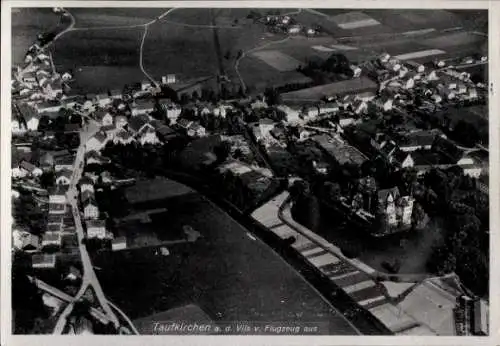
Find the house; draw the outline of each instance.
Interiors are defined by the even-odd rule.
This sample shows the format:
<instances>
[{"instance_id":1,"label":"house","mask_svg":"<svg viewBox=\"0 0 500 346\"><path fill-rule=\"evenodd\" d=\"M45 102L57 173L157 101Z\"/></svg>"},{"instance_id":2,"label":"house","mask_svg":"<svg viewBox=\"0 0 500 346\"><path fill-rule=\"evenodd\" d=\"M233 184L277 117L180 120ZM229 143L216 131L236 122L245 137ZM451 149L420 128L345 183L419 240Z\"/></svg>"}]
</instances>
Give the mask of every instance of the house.
<instances>
[{"instance_id":1,"label":"house","mask_svg":"<svg viewBox=\"0 0 500 346\"><path fill-rule=\"evenodd\" d=\"M122 91L118 89L113 89L109 91L108 94L112 101L113 100L122 99Z\"/></svg>"},{"instance_id":2,"label":"house","mask_svg":"<svg viewBox=\"0 0 500 346\"><path fill-rule=\"evenodd\" d=\"M27 176L36 177L38 177L42 175L43 171L39 168L32 164L24 160L19 164L19 168L24 171Z\"/></svg>"},{"instance_id":3,"label":"house","mask_svg":"<svg viewBox=\"0 0 500 346\"><path fill-rule=\"evenodd\" d=\"M89 177L85 176L84 176L79 180L80 192L82 193L86 191L90 193L94 193L94 183Z\"/></svg>"},{"instance_id":4,"label":"house","mask_svg":"<svg viewBox=\"0 0 500 346\"><path fill-rule=\"evenodd\" d=\"M181 129L185 130L187 133L187 131L191 125L192 125L193 121L183 118L177 122L177 126Z\"/></svg>"},{"instance_id":5,"label":"house","mask_svg":"<svg viewBox=\"0 0 500 346\"><path fill-rule=\"evenodd\" d=\"M363 100L357 99L357 101L356 99L352 105L352 106L354 113L360 115L358 114L364 113L367 109L367 102Z\"/></svg>"},{"instance_id":6,"label":"house","mask_svg":"<svg viewBox=\"0 0 500 346\"><path fill-rule=\"evenodd\" d=\"M402 78L402 85L404 89L411 89L415 86L415 82L414 78L410 76L405 76L407 77Z\"/></svg>"},{"instance_id":7,"label":"house","mask_svg":"<svg viewBox=\"0 0 500 346\"><path fill-rule=\"evenodd\" d=\"M476 299L473 304L472 311L473 319L473 323L472 330L474 335L483 335L481 336L489 335L489 309L488 305L484 299Z\"/></svg>"},{"instance_id":8,"label":"house","mask_svg":"<svg viewBox=\"0 0 500 346\"><path fill-rule=\"evenodd\" d=\"M49 101L45 101L43 102L35 103L34 106L38 114L49 113L55 113L59 112L62 107L63 109L63 107L60 102Z\"/></svg>"},{"instance_id":9,"label":"house","mask_svg":"<svg viewBox=\"0 0 500 346\"><path fill-rule=\"evenodd\" d=\"M60 80L49 82L48 82L46 86L44 87L44 91L48 99L54 99L59 96L63 93L62 84Z\"/></svg>"},{"instance_id":10,"label":"house","mask_svg":"<svg viewBox=\"0 0 500 346\"><path fill-rule=\"evenodd\" d=\"M469 88L468 91L468 98L473 99L477 98L478 96L477 89L475 88Z\"/></svg>"},{"instance_id":11,"label":"house","mask_svg":"<svg viewBox=\"0 0 500 346\"><path fill-rule=\"evenodd\" d=\"M112 241L112 249L113 251L117 251L122 250L127 248L127 240L125 236L121 236L121 237L114 238Z\"/></svg>"},{"instance_id":12,"label":"house","mask_svg":"<svg viewBox=\"0 0 500 346\"><path fill-rule=\"evenodd\" d=\"M56 255L54 254L37 254L39 253L32 255L32 268L35 269L54 269L56 266Z\"/></svg>"},{"instance_id":13,"label":"house","mask_svg":"<svg viewBox=\"0 0 500 346\"><path fill-rule=\"evenodd\" d=\"M95 112L94 117L101 125L102 126L107 126L112 125L114 121L113 117L110 113L103 110L97 110L99 111Z\"/></svg>"},{"instance_id":14,"label":"house","mask_svg":"<svg viewBox=\"0 0 500 346\"><path fill-rule=\"evenodd\" d=\"M87 152L93 151L97 151L98 152L104 148L107 142L108 138L105 132L99 131L99 132L89 139L85 145L85 148Z\"/></svg>"},{"instance_id":15,"label":"house","mask_svg":"<svg viewBox=\"0 0 500 346\"><path fill-rule=\"evenodd\" d=\"M434 81L439 80L439 76L437 74L435 70L430 71L427 75L426 78L426 79L430 81Z\"/></svg>"},{"instance_id":16,"label":"house","mask_svg":"<svg viewBox=\"0 0 500 346\"><path fill-rule=\"evenodd\" d=\"M375 104L380 108L385 111L388 111L392 109L393 105L393 99L391 96L387 95L382 95L382 96L376 99Z\"/></svg>"},{"instance_id":17,"label":"house","mask_svg":"<svg viewBox=\"0 0 500 346\"><path fill-rule=\"evenodd\" d=\"M432 97L431 98L436 104L442 102L442 97L438 94L434 94L430 96Z\"/></svg>"},{"instance_id":18,"label":"house","mask_svg":"<svg viewBox=\"0 0 500 346\"><path fill-rule=\"evenodd\" d=\"M388 53L382 53L378 58L379 62L383 63L387 63L391 57Z\"/></svg>"},{"instance_id":19,"label":"house","mask_svg":"<svg viewBox=\"0 0 500 346\"><path fill-rule=\"evenodd\" d=\"M65 82L69 81L74 77L68 72L64 72L66 73L63 73L61 77L62 81L66 81Z\"/></svg>"},{"instance_id":20,"label":"house","mask_svg":"<svg viewBox=\"0 0 500 346\"><path fill-rule=\"evenodd\" d=\"M334 113L339 111L340 107L339 103L335 102L327 102L323 104L320 104L319 107L319 114L323 114Z\"/></svg>"},{"instance_id":21,"label":"house","mask_svg":"<svg viewBox=\"0 0 500 346\"><path fill-rule=\"evenodd\" d=\"M143 80L141 83L141 89L142 91L146 91L150 89L151 87L152 89L152 85L151 81L147 80Z\"/></svg>"},{"instance_id":22,"label":"house","mask_svg":"<svg viewBox=\"0 0 500 346\"><path fill-rule=\"evenodd\" d=\"M56 173L56 184L59 185L70 185L73 172L71 170L63 169Z\"/></svg>"},{"instance_id":23,"label":"house","mask_svg":"<svg viewBox=\"0 0 500 346\"><path fill-rule=\"evenodd\" d=\"M204 127L199 124L200 123L193 122L189 127L187 131L188 136L193 137L202 137L206 135L206 131Z\"/></svg>"},{"instance_id":24,"label":"house","mask_svg":"<svg viewBox=\"0 0 500 346\"><path fill-rule=\"evenodd\" d=\"M24 118L23 120L22 117L18 115L14 115L14 111L12 115L11 126L11 131L13 135L20 135L26 133L27 130L26 125L24 122Z\"/></svg>"},{"instance_id":25,"label":"house","mask_svg":"<svg viewBox=\"0 0 500 346\"><path fill-rule=\"evenodd\" d=\"M144 127L151 126L149 123L150 121L149 117L147 115L141 114L143 115L137 115L130 118L128 122L127 128L133 133L137 133L141 131Z\"/></svg>"},{"instance_id":26,"label":"house","mask_svg":"<svg viewBox=\"0 0 500 346\"><path fill-rule=\"evenodd\" d=\"M60 186L57 186L49 192L49 204L60 204L65 205L66 203L66 191L67 189L62 186L58 185Z\"/></svg>"},{"instance_id":27,"label":"house","mask_svg":"<svg viewBox=\"0 0 500 346\"><path fill-rule=\"evenodd\" d=\"M24 122L25 123L28 130L29 131L36 131L38 130L39 120L39 116L30 112L28 112L23 114Z\"/></svg>"},{"instance_id":28,"label":"house","mask_svg":"<svg viewBox=\"0 0 500 346\"><path fill-rule=\"evenodd\" d=\"M75 159L72 155L70 156L61 156L56 158L55 160L55 164L54 168L56 172L63 170L73 170L74 163Z\"/></svg>"},{"instance_id":29,"label":"house","mask_svg":"<svg viewBox=\"0 0 500 346\"><path fill-rule=\"evenodd\" d=\"M17 230L19 229L13 229L12 234L12 244L15 249L23 251L29 253L38 251L40 244L40 239L39 237L28 232Z\"/></svg>"},{"instance_id":30,"label":"house","mask_svg":"<svg viewBox=\"0 0 500 346\"><path fill-rule=\"evenodd\" d=\"M103 156L99 154L99 152L98 152L94 150L87 152L85 155L85 159L86 165L97 164L99 165L109 163L110 159Z\"/></svg>"},{"instance_id":31,"label":"house","mask_svg":"<svg viewBox=\"0 0 500 346\"><path fill-rule=\"evenodd\" d=\"M136 141L132 134L129 133L126 129L122 128L116 133L113 139L113 143L116 144L120 143L121 144L126 145Z\"/></svg>"},{"instance_id":32,"label":"house","mask_svg":"<svg viewBox=\"0 0 500 346\"><path fill-rule=\"evenodd\" d=\"M64 220L64 215L51 214L53 215L47 215L47 226L56 225L61 228L63 228L62 227Z\"/></svg>"},{"instance_id":33,"label":"house","mask_svg":"<svg viewBox=\"0 0 500 346\"><path fill-rule=\"evenodd\" d=\"M275 126L275 125L274 121L268 118L264 118L259 121L259 127L262 137L266 138L270 136L270 132Z\"/></svg>"},{"instance_id":34,"label":"house","mask_svg":"<svg viewBox=\"0 0 500 346\"><path fill-rule=\"evenodd\" d=\"M94 102L101 108L105 108L106 107L112 103L112 98L107 94L109 93L101 93L96 96L96 98Z\"/></svg>"},{"instance_id":35,"label":"house","mask_svg":"<svg viewBox=\"0 0 500 346\"><path fill-rule=\"evenodd\" d=\"M443 133L436 129L429 130L422 130L414 131L407 133L402 133L394 139L396 143L401 150L405 152L410 152L421 149L430 150L437 136L444 136Z\"/></svg>"},{"instance_id":36,"label":"house","mask_svg":"<svg viewBox=\"0 0 500 346\"><path fill-rule=\"evenodd\" d=\"M116 115L114 119L114 124L117 129L120 129L125 127L128 123L127 117L122 115Z\"/></svg>"},{"instance_id":37,"label":"house","mask_svg":"<svg viewBox=\"0 0 500 346\"><path fill-rule=\"evenodd\" d=\"M137 134L139 143L141 143L141 145L150 144L155 144L159 143L159 140L156 134L156 132L152 125L148 123L147 126L142 127L141 129Z\"/></svg>"},{"instance_id":38,"label":"house","mask_svg":"<svg viewBox=\"0 0 500 346\"><path fill-rule=\"evenodd\" d=\"M290 25L287 30L288 34L296 34L300 33L301 29L301 26L299 25Z\"/></svg>"},{"instance_id":39,"label":"house","mask_svg":"<svg viewBox=\"0 0 500 346\"><path fill-rule=\"evenodd\" d=\"M106 232L105 221L103 220L88 220L85 222L86 226L87 234L87 238L91 239L93 238L104 239L106 236Z\"/></svg>"},{"instance_id":40,"label":"house","mask_svg":"<svg viewBox=\"0 0 500 346\"><path fill-rule=\"evenodd\" d=\"M84 212L84 218L88 220L91 219L97 219L99 216L99 211L95 198L92 196L83 199L84 197L82 195L82 204ZM85 194L85 195L90 194L87 190Z\"/></svg>"},{"instance_id":41,"label":"house","mask_svg":"<svg viewBox=\"0 0 500 346\"><path fill-rule=\"evenodd\" d=\"M73 266L68 267L68 271L65 276L64 279L70 281L78 281L82 278L82 274L80 270Z\"/></svg>"},{"instance_id":42,"label":"house","mask_svg":"<svg viewBox=\"0 0 500 346\"><path fill-rule=\"evenodd\" d=\"M49 202L49 215L52 214L64 214L66 211L66 204L62 204L52 203ZM59 185L62 186L64 185Z\"/></svg>"},{"instance_id":43,"label":"house","mask_svg":"<svg viewBox=\"0 0 500 346\"><path fill-rule=\"evenodd\" d=\"M347 144L338 137L336 136L334 137L322 134L324 135L318 135L311 137L311 138L321 150L335 162L338 166L342 166L346 164L350 164L361 167L361 166L367 159L359 150L354 147Z\"/></svg>"},{"instance_id":44,"label":"house","mask_svg":"<svg viewBox=\"0 0 500 346\"><path fill-rule=\"evenodd\" d=\"M60 232L46 232L42 237L42 243L41 241L42 248L51 248L56 249L61 247L62 243L62 236Z\"/></svg>"},{"instance_id":45,"label":"house","mask_svg":"<svg viewBox=\"0 0 500 346\"><path fill-rule=\"evenodd\" d=\"M413 198L409 196L401 196L398 187L394 187L389 189L383 189L378 191L378 204L379 208L382 213L386 223L390 228L399 226L406 227L411 225L411 218L413 207Z\"/></svg>"},{"instance_id":46,"label":"house","mask_svg":"<svg viewBox=\"0 0 500 346\"><path fill-rule=\"evenodd\" d=\"M410 61L406 61L407 66L411 69L412 69L418 73L423 73L425 70L425 66L422 64L414 61L408 60Z\"/></svg>"},{"instance_id":47,"label":"house","mask_svg":"<svg viewBox=\"0 0 500 346\"><path fill-rule=\"evenodd\" d=\"M23 83L29 87L32 87L36 85L37 84L36 73L34 72L25 72L22 77L21 80Z\"/></svg>"},{"instance_id":48,"label":"house","mask_svg":"<svg viewBox=\"0 0 500 346\"><path fill-rule=\"evenodd\" d=\"M300 118L299 119L299 114L300 114L299 110L291 108L291 107L284 105L281 105L277 106L277 108L278 110L283 112L286 114L286 118L287 122L291 123L298 122Z\"/></svg>"},{"instance_id":49,"label":"house","mask_svg":"<svg viewBox=\"0 0 500 346\"><path fill-rule=\"evenodd\" d=\"M137 99L131 106L131 112L132 116L145 115L150 113L154 111L155 107L155 101L150 99Z\"/></svg>"},{"instance_id":50,"label":"house","mask_svg":"<svg viewBox=\"0 0 500 346\"><path fill-rule=\"evenodd\" d=\"M313 167L317 173L325 175L328 174L329 164L323 161L318 162L314 161L312 163Z\"/></svg>"},{"instance_id":51,"label":"house","mask_svg":"<svg viewBox=\"0 0 500 346\"><path fill-rule=\"evenodd\" d=\"M459 83L457 84L456 93L459 94L466 94L467 92L467 86L463 83Z\"/></svg>"}]
</instances>

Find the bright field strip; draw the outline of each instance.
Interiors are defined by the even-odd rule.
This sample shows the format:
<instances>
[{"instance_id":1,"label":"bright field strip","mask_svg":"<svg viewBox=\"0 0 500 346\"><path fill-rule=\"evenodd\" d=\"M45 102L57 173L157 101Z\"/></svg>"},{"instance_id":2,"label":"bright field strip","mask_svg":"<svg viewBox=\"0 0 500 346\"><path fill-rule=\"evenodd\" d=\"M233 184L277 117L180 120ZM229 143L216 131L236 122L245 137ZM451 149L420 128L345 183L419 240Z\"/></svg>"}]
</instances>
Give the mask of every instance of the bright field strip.
<instances>
[{"instance_id":1,"label":"bright field strip","mask_svg":"<svg viewBox=\"0 0 500 346\"><path fill-rule=\"evenodd\" d=\"M281 72L292 71L296 69L299 65L303 65L302 62L294 58L279 51L275 50L268 50L266 51L260 51L252 53L252 55L263 61L270 66Z\"/></svg>"},{"instance_id":2,"label":"bright field strip","mask_svg":"<svg viewBox=\"0 0 500 346\"><path fill-rule=\"evenodd\" d=\"M420 58L436 55L438 55L446 53L445 51L437 49L429 49L431 50L426 50L409 53L398 55L394 57L401 60L406 60Z\"/></svg>"}]
</instances>

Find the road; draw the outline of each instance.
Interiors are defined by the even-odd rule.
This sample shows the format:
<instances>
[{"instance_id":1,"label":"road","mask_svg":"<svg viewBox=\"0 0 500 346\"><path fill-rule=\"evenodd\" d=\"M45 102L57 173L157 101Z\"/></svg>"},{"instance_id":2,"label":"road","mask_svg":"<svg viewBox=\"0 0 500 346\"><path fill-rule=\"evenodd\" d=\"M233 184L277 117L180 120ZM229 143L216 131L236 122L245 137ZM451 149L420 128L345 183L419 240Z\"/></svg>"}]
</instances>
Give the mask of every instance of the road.
<instances>
[{"instance_id":1,"label":"road","mask_svg":"<svg viewBox=\"0 0 500 346\"><path fill-rule=\"evenodd\" d=\"M54 333L60 334L64 328L67 316L72 312L74 302L80 299L88 288L92 287L100 304L102 307L108 319L112 321L117 328L120 325L118 319L111 309L106 298L95 273L92 263L84 242L85 236L83 225L77 203L78 199L78 192L77 185L82 175L86 141L97 132L98 128L92 121L80 134L80 145L77 152L74 164L74 170L72 176L70 185L67 194L67 199L71 207L75 223L76 231L79 243L79 248L83 269L83 274L81 288L70 304L65 309L58 319Z\"/></svg>"}]
</instances>

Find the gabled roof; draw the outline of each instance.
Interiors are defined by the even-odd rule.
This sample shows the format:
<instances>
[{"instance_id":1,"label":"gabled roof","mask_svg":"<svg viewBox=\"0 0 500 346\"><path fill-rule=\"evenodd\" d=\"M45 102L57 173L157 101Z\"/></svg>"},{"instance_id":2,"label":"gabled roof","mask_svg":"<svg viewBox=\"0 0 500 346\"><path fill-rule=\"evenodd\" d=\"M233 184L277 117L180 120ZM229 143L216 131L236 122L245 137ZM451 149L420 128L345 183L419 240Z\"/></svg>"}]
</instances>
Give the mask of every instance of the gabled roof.
<instances>
[{"instance_id":1,"label":"gabled roof","mask_svg":"<svg viewBox=\"0 0 500 346\"><path fill-rule=\"evenodd\" d=\"M392 187L394 188L386 189L382 189L378 191L378 196L379 202L380 204L385 206L385 204L389 195L392 194L392 195L395 201L400 195L399 189L396 187Z\"/></svg>"},{"instance_id":2,"label":"gabled roof","mask_svg":"<svg viewBox=\"0 0 500 346\"><path fill-rule=\"evenodd\" d=\"M88 176L84 176L80 179L79 184L80 186L86 184L93 185L94 183Z\"/></svg>"},{"instance_id":3,"label":"gabled roof","mask_svg":"<svg viewBox=\"0 0 500 346\"><path fill-rule=\"evenodd\" d=\"M143 126L149 122L149 117L148 117L145 115L141 115L137 116L134 116L129 119L128 123L128 127L135 132L139 131Z\"/></svg>"},{"instance_id":4,"label":"gabled roof","mask_svg":"<svg viewBox=\"0 0 500 346\"><path fill-rule=\"evenodd\" d=\"M88 220L87 222L86 220L86 225L87 229L92 228L105 228L105 221L103 220Z\"/></svg>"},{"instance_id":5,"label":"gabled roof","mask_svg":"<svg viewBox=\"0 0 500 346\"><path fill-rule=\"evenodd\" d=\"M64 169L58 172L57 171L56 179L57 179L61 177L65 177L69 179L71 179L71 177L73 173L72 171L67 169Z\"/></svg>"},{"instance_id":6,"label":"gabled roof","mask_svg":"<svg viewBox=\"0 0 500 346\"><path fill-rule=\"evenodd\" d=\"M102 143L107 139L107 137L105 133L101 131L100 131L96 133L93 137L97 140Z\"/></svg>"},{"instance_id":7,"label":"gabled roof","mask_svg":"<svg viewBox=\"0 0 500 346\"><path fill-rule=\"evenodd\" d=\"M97 203L94 197L90 197L82 201L82 204L84 208L90 205L93 206L97 206Z\"/></svg>"},{"instance_id":8,"label":"gabled roof","mask_svg":"<svg viewBox=\"0 0 500 346\"><path fill-rule=\"evenodd\" d=\"M24 160L20 162L19 166L24 169L28 171L29 172L33 172L37 167L34 165Z\"/></svg>"},{"instance_id":9,"label":"gabled roof","mask_svg":"<svg viewBox=\"0 0 500 346\"><path fill-rule=\"evenodd\" d=\"M95 194L87 190L86 190L82 192L80 197L81 197L82 202L84 202L89 199L95 199Z\"/></svg>"}]
</instances>

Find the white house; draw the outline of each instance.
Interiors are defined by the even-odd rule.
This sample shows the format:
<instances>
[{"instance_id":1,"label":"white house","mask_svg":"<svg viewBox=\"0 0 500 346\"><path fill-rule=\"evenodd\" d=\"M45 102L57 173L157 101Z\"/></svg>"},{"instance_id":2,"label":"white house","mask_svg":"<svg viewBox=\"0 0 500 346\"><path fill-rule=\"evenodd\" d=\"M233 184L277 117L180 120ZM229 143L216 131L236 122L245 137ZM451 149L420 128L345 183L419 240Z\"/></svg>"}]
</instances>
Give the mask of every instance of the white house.
<instances>
[{"instance_id":1,"label":"white house","mask_svg":"<svg viewBox=\"0 0 500 346\"><path fill-rule=\"evenodd\" d=\"M138 132L137 137L138 135L138 141L142 144L140 145L149 144L156 144L160 142L156 134L156 132L154 128L149 124L146 125L149 125L144 127Z\"/></svg>"},{"instance_id":2,"label":"white house","mask_svg":"<svg viewBox=\"0 0 500 346\"><path fill-rule=\"evenodd\" d=\"M266 138L270 136L270 133L273 128L274 128L275 124L272 120L268 118L264 118L259 121L259 126L262 137Z\"/></svg>"},{"instance_id":3,"label":"white house","mask_svg":"<svg viewBox=\"0 0 500 346\"><path fill-rule=\"evenodd\" d=\"M103 239L106 237L106 233L105 222L104 220L87 220L86 223L87 234L87 238L91 239L94 238Z\"/></svg>"},{"instance_id":4,"label":"white house","mask_svg":"<svg viewBox=\"0 0 500 346\"><path fill-rule=\"evenodd\" d=\"M73 78L71 74L68 72L66 72L62 74L61 79L64 81L68 81L72 79Z\"/></svg>"},{"instance_id":5,"label":"white house","mask_svg":"<svg viewBox=\"0 0 500 346\"><path fill-rule=\"evenodd\" d=\"M128 123L127 117L122 115L116 115L114 119L114 124L117 129L120 129L126 126Z\"/></svg>"},{"instance_id":6,"label":"white house","mask_svg":"<svg viewBox=\"0 0 500 346\"><path fill-rule=\"evenodd\" d=\"M37 131L38 129L39 122L39 118L36 114L32 114L28 113L29 114L25 114L24 118L26 125L27 129L30 131Z\"/></svg>"},{"instance_id":7,"label":"white house","mask_svg":"<svg viewBox=\"0 0 500 346\"><path fill-rule=\"evenodd\" d=\"M85 192L94 193L94 184L92 180L89 177L85 176L81 178L79 183L80 187L80 191L81 193Z\"/></svg>"},{"instance_id":8,"label":"white house","mask_svg":"<svg viewBox=\"0 0 500 346\"><path fill-rule=\"evenodd\" d=\"M402 79L403 84L403 88L406 89L412 89L415 85L415 81L413 77L407 77Z\"/></svg>"},{"instance_id":9,"label":"white house","mask_svg":"<svg viewBox=\"0 0 500 346\"><path fill-rule=\"evenodd\" d=\"M377 106L385 111L388 111L392 109L393 105L393 98L387 95L384 95L379 98L377 98L376 103Z\"/></svg>"},{"instance_id":10,"label":"white house","mask_svg":"<svg viewBox=\"0 0 500 346\"><path fill-rule=\"evenodd\" d=\"M96 96L96 100L95 101L100 108L104 108L111 104L112 102L112 100L110 96L106 93L103 93Z\"/></svg>"},{"instance_id":11,"label":"white house","mask_svg":"<svg viewBox=\"0 0 500 346\"><path fill-rule=\"evenodd\" d=\"M298 34L301 30L301 26L299 25L292 25L288 27L287 32L290 34Z\"/></svg>"},{"instance_id":12,"label":"white house","mask_svg":"<svg viewBox=\"0 0 500 346\"><path fill-rule=\"evenodd\" d=\"M55 189L50 192L49 197L49 203L52 204L62 204L62 205L66 204L66 191L61 186L57 186Z\"/></svg>"},{"instance_id":13,"label":"white house","mask_svg":"<svg viewBox=\"0 0 500 346\"><path fill-rule=\"evenodd\" d=\"M17 135L23 134L27 132L26 126L23 121L17 118L13 118L11 121L11 130L12 134Z\"/></svg>"},{"instance_id":14,"label":"white house","mask_svg":"<svg viewBox=\"0 0 500 346\"><path fill-rule=\"evenodd\" d=\"M112 115L108 112L101 110L97 111L95 114L95 119L101 123L101 126L106 126L113 125L114 120Z\"/></svg>"},{"instance_id":15,"label":"white house","mask_svg":"<svg viewBox=\"0 0 500 346\"><path fill-rule=\"evenodd\" d=\"M187 131L188 136L193 137L201 137L205 136L206 132L205 128L198 123L192 123L189 127Z\"/></svg>"},{"instance_id":16,"label":"white house","mask_svg":"<svg viewBox=\"0 0 500 346\"><path fill-rule=\"evenodd\" d=\"M99 210L96 202L94 198L92 197L90 198L86 198L82 203L83 208L84 212L84 218L87 220L97 219L99 216Z\"/></svg>"},{"instance_id":17,"label":"white house","mask_svg":"<svg viewBox=\"0 0 500 346\"><path fill-rule=\"evenodd\" d=\"M299 110L297 110L285 105L280 105L276 108L279 110L285 113L287 118L287 121L292 123L295 122L299 121L299 114L300 114Z\"/></svg>"},{"instance_id":18,"label":"white house","mask_svg":"<svg viewBox=\"0 0 500 346\"><path fill-rule=\"evenodd\" d=\"M20 169L24 171L26 174L26 176L37 177L41 176L43 172L41 169L30 163L26 161L22 161L19 165Z\"/></svg>"},{"instance_id":19,"label":"white house","mask_svg":"<svg viewBox=\"0 0 500 346\"><path fill-rule=\"evenodd\" d=\"M98 152L104 148L106 144L108 139L106 134L101 131L100 131L90 138L85 145L86 152L92 151L96 151Z\"/></svg>"},{"instance_id":20,"label":"white house","mask_svg":"<svg viewBox=\"0 0 500 346\"><path fill-rule=\"evenodd\" d=\"M69 170L65 170L65 169L58 172L57 171L56 178L56 184L59 185L70 185L71 181L72 174L73 172Z\"/></svg>"}]
</instances>

